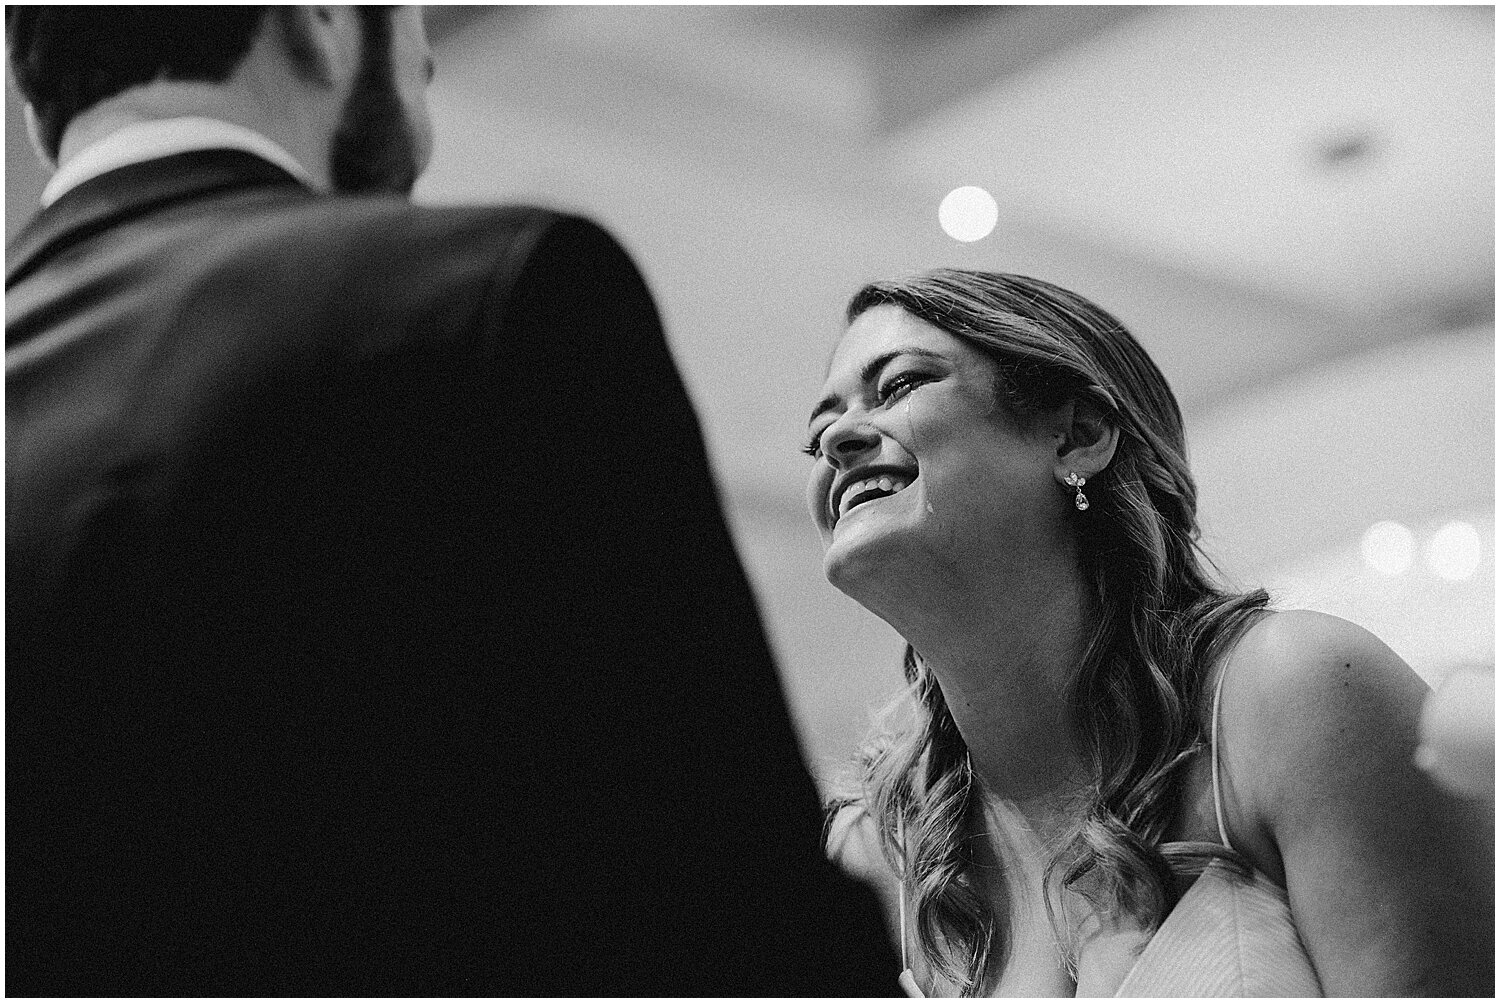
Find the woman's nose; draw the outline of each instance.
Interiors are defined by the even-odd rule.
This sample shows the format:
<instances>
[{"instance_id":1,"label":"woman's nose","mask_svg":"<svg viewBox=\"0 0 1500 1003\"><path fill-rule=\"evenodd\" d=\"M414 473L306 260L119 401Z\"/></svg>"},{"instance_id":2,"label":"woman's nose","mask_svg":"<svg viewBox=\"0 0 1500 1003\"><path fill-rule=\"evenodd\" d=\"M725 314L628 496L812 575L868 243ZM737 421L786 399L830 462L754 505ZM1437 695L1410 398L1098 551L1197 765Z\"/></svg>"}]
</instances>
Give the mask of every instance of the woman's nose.
<instances>
[{"instance_id":1,"label":"woman's nose","mask_svg":"<svg viewBox=\"0 0 1500 1003\"><path fill-rule=\"evenodd\" d=\"M880 434L862 420L852 420L847 416L838 421L825 432L823 446L824 455L834 468L842 470L853 464L861 457L879 446Z\"/></svg>"}]
</instances>

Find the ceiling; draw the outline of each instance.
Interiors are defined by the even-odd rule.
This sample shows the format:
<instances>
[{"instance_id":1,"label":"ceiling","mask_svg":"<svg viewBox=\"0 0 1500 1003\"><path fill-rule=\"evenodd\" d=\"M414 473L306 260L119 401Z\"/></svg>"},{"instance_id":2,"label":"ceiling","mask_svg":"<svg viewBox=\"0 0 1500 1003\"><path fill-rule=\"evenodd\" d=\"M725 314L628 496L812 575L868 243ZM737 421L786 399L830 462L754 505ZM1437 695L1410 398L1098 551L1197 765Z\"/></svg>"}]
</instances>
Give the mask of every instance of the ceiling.
<instances>
[{"instance_id":1,"label":"ceiling","mask_svg":"<svg viewBox=\"0 0 1500 1003\"><path fill-rule=\"evenodd\" d=\"M497 34L568 63L585 57L600 76L619 72L637 84L626 98L657 88L731 113L771 114L806 131L802 145L856 144L918 192L976 183L993 192L1009 220L1035 223L1151 260L1365 319L1448 326L1485 318L1493 300L1494 64L1493 8L1486 6L880 6L587 7L433 7L428 15L436 45Z\"/></svg>"},{"instance_id":2,"label":"ceiling","mask_svg":"<svg viewBox=\"0 0 1500 1003\"><path fill-rule=\"evenodd\" d=\"M1494 132L1493 11L1485 7L560 7L433 9L441 69L433 93L440 137L437 158L418 195L434 202L519 198L565 206L603 219L638 255L661 300L675 349L697 398L725 477L740 494L784 497L803 475L794 451L847 295L868 279L944 263L1034 273L1077 288L1120 315L1159 359L1188 411L1305 366L1425 332L1493 318ZM985 186L1002 204L1000 228L989 239L960 246L936 227L937 202L962 183Z\"/></svg>"},{"instance_id":3,"label":"ceiling","mask_svg":"<svg viewBox=\"0 0 1500 1003\"><path fill-rule=\"evenodd\" d=\"M903 131L896 144L902 165L920 177L972 179L1060 227L1139 255L1361 317L1464 322L1493 309L1494 48L1492 8L1384 6L1193 6L1150 9L1064 49L1022 73L983 88Z\"/></svg>"}]
</instances>

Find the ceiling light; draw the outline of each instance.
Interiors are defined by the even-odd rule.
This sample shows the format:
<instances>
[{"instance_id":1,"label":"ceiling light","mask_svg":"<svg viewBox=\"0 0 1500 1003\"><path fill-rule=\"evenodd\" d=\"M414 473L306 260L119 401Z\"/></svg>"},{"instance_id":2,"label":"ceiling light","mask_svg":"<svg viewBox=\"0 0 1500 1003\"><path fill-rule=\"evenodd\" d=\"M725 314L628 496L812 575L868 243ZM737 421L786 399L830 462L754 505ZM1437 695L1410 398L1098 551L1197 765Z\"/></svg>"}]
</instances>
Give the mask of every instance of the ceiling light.
<instances>
[{"instance_id":1,"label":"ceiling light","mask_svg":"<svg viewBox=\"0 0 1500 1003\"><path fill-rule=\"evenodd\" d=\"M954 239L963 242L973 242L984 238L992 232L998 219L998 206L993 197L984 189L976 186L964 186L952 190L942 201L939 208L939 222L945 232Z\"/></svg>"},{"instance_id":2,"label":"ceiling light","mask_svg":"<svg viewBox=\"0 0 1500 1003\"><path fill-rule=\"evenodd\" d=\"M1467 580L1473 576L1481 560L1482 550L1481 538L1476 528L1467 522L1453 521L1440 527L1429 541L1425 549L1425 556L1428 567L1441 578L1452 581Z\"/></svg>"}]
</instances>

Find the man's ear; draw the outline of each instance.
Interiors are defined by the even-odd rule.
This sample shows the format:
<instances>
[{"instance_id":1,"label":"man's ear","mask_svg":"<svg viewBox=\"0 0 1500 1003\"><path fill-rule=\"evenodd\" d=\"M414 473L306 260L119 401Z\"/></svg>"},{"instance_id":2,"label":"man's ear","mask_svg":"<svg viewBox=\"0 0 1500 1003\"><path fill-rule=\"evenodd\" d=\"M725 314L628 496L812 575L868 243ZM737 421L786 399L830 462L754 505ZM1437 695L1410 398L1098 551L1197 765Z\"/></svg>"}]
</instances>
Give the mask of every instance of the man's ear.
<instances>
[{"instance_id":1,"label":"man's ear","mask_svg":"<svg viewBox=\"0 0 1500 1003\"><path fill-rule=\"evenodd\" d=\"M355 15L351 8L326 5L279 5L270 8L273 31L294 71L306 81L328 87L335 87L355 74L359 66L361 36Z\"/></svg>"},{"instance_id":2,"label":"man's ear","mask_svg":"<svg viewBox=\"0 0 1500 1003\"><path fill-rule=\"evenodd\" d=\"M1113 458L1118 444L1119 430L1096 406L1086 401L1074 401L1065 406L1060 414L1062 432L1057 438L1057 458L1055 469L1057 478L1061 483L1070 473L1092 479L1106 468Z\"/></svg>"},{"instance_id":3,"label":"man's ear","mask_svg":"<svg viewBox=\"0 0 1500 1003\"><path fill-rule=\"evenodd\" d=\"M56 170L58 166L57 162L47 148L42 136L42 128L38 117L32 105L29 102L25 104L23 112L28 139L35 153L45 166L52 170Z\"/></svg>"}]
</instances>

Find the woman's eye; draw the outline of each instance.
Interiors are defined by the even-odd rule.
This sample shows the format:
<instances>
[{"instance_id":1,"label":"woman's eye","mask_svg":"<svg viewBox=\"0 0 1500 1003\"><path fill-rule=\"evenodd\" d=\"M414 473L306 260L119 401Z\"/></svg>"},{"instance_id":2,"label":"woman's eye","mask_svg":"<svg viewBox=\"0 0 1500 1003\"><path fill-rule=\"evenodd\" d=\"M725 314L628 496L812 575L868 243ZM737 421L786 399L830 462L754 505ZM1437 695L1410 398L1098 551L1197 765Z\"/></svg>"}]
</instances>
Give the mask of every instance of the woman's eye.
<instances>
[{"instance_id":1,"label":"woman's eye","mask_svg":"<svg viewBox=\"0 0 1500 1003\"><path fill-rule=\"evenodd\" d=\"M819 458L822 454L820 445L822 432L819 432L812 435L807 445L803 446L801 450L803 453L815 459Z\"/></svg>"},{"instance_id":2,"label":"woman's eye","mask_svg":"<svg viewBox=\"0 0 1500 1003\"><path fill-rule=\"evenodd\" d=\"M878 388L877 397L881 405L900 398L930 379L926 375L912 372L896 374Z\"/></svg>"}]
</instances>

